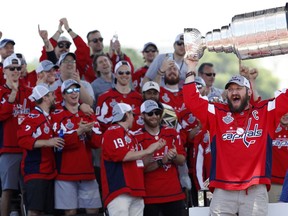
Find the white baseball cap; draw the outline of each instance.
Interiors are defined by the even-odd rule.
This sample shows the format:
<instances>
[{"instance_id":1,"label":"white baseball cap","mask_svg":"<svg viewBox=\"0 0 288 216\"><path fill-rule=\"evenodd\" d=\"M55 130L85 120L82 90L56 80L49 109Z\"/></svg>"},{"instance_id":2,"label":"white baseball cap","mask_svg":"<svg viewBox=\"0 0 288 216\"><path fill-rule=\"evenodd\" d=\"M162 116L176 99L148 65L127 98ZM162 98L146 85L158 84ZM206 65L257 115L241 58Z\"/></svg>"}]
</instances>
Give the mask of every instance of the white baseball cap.
<instances>
[{"instance_id":1,"label":"white baseball cap","mask_svg":"<svg viewBox=\"0 0 288 216\"><path fill-rule=\"evenodd\" d=\"M114 69L114 73L117 73L118 69L123 65L127 65L129 68L131 72L131 67L128 61L120 60L120 61L116 63L118 64L116 64Z\"/></svg>"},{"instance_id":2,"label":"white baseball cap","mask_svg":"<svg viewBox=\"0 0 288 216\"><path fill-rule=\"evenodd\" d=\"M12 54L6 58L5 59L3 63L3 68L7 68L6 67L11 65L14 64L21 66L21 60L17 57L15 53Z\"/></svg>"},{"instance_id":3,"label":"white baseball cap","mask_svg":"<svg viewBox=\"0 0 288 216\"><path fill-rule=\"evenodd\" d=\"M28 98L32 101L36 101L40 99L44 96L48 94L50 92L49 88L42 84L40 84L36 85L33 89L32 93Z\"/></svg>"},{"instance_id":4,"label":"white baseball cap","mask_svg":"<svg viewBox=\"0 0 288 216\"><path fill-rule=\"evenodd\" d=\"M73 57L75 61L76 59L76 55L72 52L66 52L62 54L61 54L59 59L57 63L58 66L61 65L62 61L69 55Z\"/></svg>"},{"instance_id":5,"label":"white baseball cap","mask_svg":"<svg viewBox=\"0 0 288 216\"><path fill-rule=\"evenodd\" d=\"M43 71L49 71L53 68L57 69L60 67L56 65L52 62L48 60L43 60L43 62L42 60L36 69L36 73L41 73Z\"/></svg>"},{"instance_id":6,"label":"white baseball cap","mask_svg":"<svg viewBox=\"0 0 288 216\"><path fill-rule=\"evenodd\" d=\"M70 40L68 40L70 39L64 36L62 36L58 38L60 39L57 40L57 43L62 42L67 42L71 44Z\"/></svg>"},{"instance_id":7,"label":"white baseball cap","mask_svg":"<svg viewBox=\"0 0 288 216\"><path fill-rule=\"evenodd\" d=\"M112 123L114 123L120 121L124 116L126 112L132 111L132 107L128 104L124 103L116 103L118 104L114 105L112 112L113 120L112 118Z\"/></svg>"},{"instance_id":8,"label":"white baseball cap","mask_svg":"<svg viewBox=\"0 0 288 216\"><path fill-rule=\"evenodd\" d=\"M62 84L61 87L61 91L62 93L70 87L70 86L75 85L79 88L82 86L76 81L72 79L67 79L69 80L65 80Z\"/></svg>"},{"instance_id":9,"label":"white baseball cap","mask_svg":"<svg viewBox=\"0 0 288 216\"><path fill-rule=\"evenodd\" d=\"M160 108L157 102L153 100L147 100L145 101L141 104L141 105L140 109L141 113L148 113L156 109L158 110L162 110L161 106Z\"/></svg>"},{"instance_id":10,"label":"white baseball cap","mask_svg":"<svg viewBox=\"0 0 288 216\"><path fill-rule=\"evenodd\" d=\"M149 81L145 83L142 88L142 93L143 93L151 89L153 89L159 92L160 92L160 88L158 84L159 83L157 83L153 81Z\"/></svg>"},{"instance_id":11,"label":"white baseball cap","mask_svg":"<svg viewBox=\"0 0 288 216\"><path fill-rule=\"evenodd\" d=\"M232 83L238 84L240 86L245 86L250 89L251 88L250 85L249 81L243 76L239 75L236 75L232 77L225 86L225 89L228 89L229 85Z\"/></svg>"}]
</instances>

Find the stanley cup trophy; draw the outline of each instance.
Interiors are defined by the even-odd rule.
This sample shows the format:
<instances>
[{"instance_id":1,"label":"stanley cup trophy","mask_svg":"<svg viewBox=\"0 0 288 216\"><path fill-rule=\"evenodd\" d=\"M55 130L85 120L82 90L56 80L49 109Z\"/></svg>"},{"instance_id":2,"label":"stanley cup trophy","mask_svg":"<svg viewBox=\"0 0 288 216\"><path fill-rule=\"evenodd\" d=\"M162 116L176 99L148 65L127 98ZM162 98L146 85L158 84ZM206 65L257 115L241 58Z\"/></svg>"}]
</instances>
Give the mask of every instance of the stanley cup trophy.
<instances>
[{"instance_id":1,"label":"stanley cup trophy","mask_svg":"<svg viewBox=\"0 0 288 216\"><path fill-rule=\"evenodd\" d=\"M184 37L186 56L196 59L200 59L203 55L205 48L212 52L223 52L236 54L238 58L243 60L283 54L288 53L288 33L287 29L288 15L287 8L288 10L288 2L285 7L280 7L247 13L234 16L231 23L227 26L224 26L220 29L215 29L211 32L208 32L205 37L201 36L201 32L194 28L184 28Z\"/></svg>"}]
</instances>

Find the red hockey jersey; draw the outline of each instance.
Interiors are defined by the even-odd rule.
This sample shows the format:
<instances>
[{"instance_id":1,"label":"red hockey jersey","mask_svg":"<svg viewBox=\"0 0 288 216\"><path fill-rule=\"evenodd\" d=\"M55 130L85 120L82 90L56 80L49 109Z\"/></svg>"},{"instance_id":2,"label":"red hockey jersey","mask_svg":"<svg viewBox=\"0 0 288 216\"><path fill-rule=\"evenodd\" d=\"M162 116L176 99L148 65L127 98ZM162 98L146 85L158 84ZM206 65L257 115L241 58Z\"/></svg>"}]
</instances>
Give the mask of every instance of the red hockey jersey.
<instances>
[{"instance_id":1,"label":"red hockey jersey","mask_svg":"<svg viewBox=\"0 0 288 216\"><path fill-rule=\"evenodd\" d=\"M184 199L185 197L179 180L177 166L173 163L168 163L163 168L159 168L150 172L145 172L144 177L146 195L144 199L145 204L160 203L165 203ZM143 128L142 130L135 134L135 137L141 146L145 149L149 147L153 143L162 138L166 141L166 146L159 150L154 152L153 157L155 161L163 158L167 150L175 147L177 149L177 153L185 156L186 158L186 153L181 142L180 136L174 128L165 127L161 127L159 134L155 136L150 134Z\"/></svg>"},{"instance_id":2,"label":"red hockey jersey","mask_svg":"<svg viewBox=\"0 0 288 216\"><path fill-rule=\"evenodd\" d=\"M32 94L32 89L25 86L20 85L14 103L9 103L8 100L11 91L6 84L5 86L0 86L0 96L1 100L0 107L0 153L22 153L22 149L18 146L17 133L18 126L22 123L25 117L29 114L31 109L34 108L34 104L27 98Z\"/></svg>"},{"instance_id":3,"label":"red hockey jersey","mask_svg":"<svg viewBox=\"0 0 288 216\"><path fill-rule=\"evenodd\" d=\"M283 184L286 173L288 169L288 165L287 161L288 157L288 131L287 127L284 127L279 124L275 132L275 138L273 139L272 146L272 180L271 178L272 183L274 183Z\"/></svg>"},{"instance_id":4,"label":"red hockey jersey","mask_svg":"<svg viewBox=\"0 0 288 216\"><path fill-rule=\"evenodd\" d=\"M255 184L266 184L268 189L270 188L272 148L272 137L281 117L287 112L288 92L278 92L276 99L267 100L257 103L241 113L231 113L227 104L221 104L217 103L211 104L206 100L200 96L195 84L187 84L183 87L184 103L201 122L203 126L209 130L211 138L211 155L212 157L210 177L210 189L219 188L227 190L243 190ZM237 127L241 127L245 129L244 133L237 133Z\"/></svg>"},{"instance_id":5,"label":"red hockey jersey","mask_svg":"<svg viewBox=\"0 0 288 216\"><path fill-rule=\"evenodd\" d=\"M21 163L21 172L24 177L25 182L31 179L54 179L57 173L55 160L54 149L51 147L34 148L34 145L37 140L47 140L53 137L54 135L52 128L51 116L45 116L44 112L39 107L35 107L35 109L28 115L20 126L17 133L18 137L19 146L24 149L23 157Z\"/></svg>"},{"instance_id":6,"label":"red hockey jersey","mask_svg":"<svg viewBox=\"0 0 288 216\"><path fill-rule=\"evenodd\" d=\"M51 116L54 123L53 126L53 130L59 133L60 129L62 129L64 133L65 144L63 150L56 150L56 163L58 174L56 178L58 180L74 181L83 180L91 180L95 179L94 169L92 161L92 153L91 148L97 148L101 146L101 142L102 134L99 127L99 124L96 119L95 115L86 116L80 109L77 114L72 113L64 107L64 109L60 110L55 110ZM86 133L78 136L77 131L79 124L81 120L88 122L96 122L92 130L91 135Z\"/></svg>"},{"instance_id":7,"label":"red hockey jersey","mask_svg":"<svg viewBox=\"0 0 288 216\"><path fill-rule=\"evenodd\" d=\"M127 193L133 196L141 197L145 195L143 167L139 161L131 161L123 162L125 155L130 151L137 151L139 147L135 138L127 131L121 126L117 124L111 125L103 135L102 151L101 172L102 192L102 196L104 203L105 208L113 199L121 194Z\"/></svg>"},{"instance_id":8,"label":"red hockey jersey","mask_svg":"<svg viewBox=\"0 0 288 216\"><path fill-rule=\"evenodd\" d=\"M114 88L112 88L99 96L97 101L96 114L98 120L101 126L101 129L104 133L110 125L113 117L112 116L112 110L115 104L118 103L125 103L130 104L133 110L133 113L138 114L140 114L140 107L142 103L142 96L138 92L131 90L131 92L127 94L123 94L119 92Z\"/></svg>"}]
</instances>

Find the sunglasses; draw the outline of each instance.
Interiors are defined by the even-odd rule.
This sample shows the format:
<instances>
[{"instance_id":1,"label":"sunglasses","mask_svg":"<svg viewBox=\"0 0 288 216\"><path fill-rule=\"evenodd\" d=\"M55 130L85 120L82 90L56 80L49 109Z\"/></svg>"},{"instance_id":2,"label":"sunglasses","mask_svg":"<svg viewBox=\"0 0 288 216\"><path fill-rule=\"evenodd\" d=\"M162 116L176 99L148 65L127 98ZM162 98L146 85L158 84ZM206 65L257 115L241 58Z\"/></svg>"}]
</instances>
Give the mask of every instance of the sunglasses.
<instances>
[{"instance_id":1,"label":"sunglasses","mask_svg":"<svg viewBox=\"0 0 288 216\"><path fill-rule=\"evenodd\" d=\"M80 88L70 88L72 89L68 89L64 91L68 94L72 94L74 92L79 93L80 92Z\"/></svg>"},{"instance_id":2,"label":"sunglasses","mask_svg":"<svg viewBox=\"0 0 288 216\"><path fill-rule=\"evenodd\" d=\"M185 45L184 44L184 42L182 41L178 41L175 43L179 46Z\"/></svg>"},{"instance_id":3,"label":"sunglasses","mask_svg":"<svg viewBox=\"0 0 288 216\"><path fill-rule=\"evenodd\" d=\"M17 71L21 71L22 67L21 66L19 67L8 67L5 69L9 69L11 71L15 71L16 68Z\"/></svg>"},{"instance_id":4,"label":"sunglasses","mask_svg":"<svg viewBox=\"0 0 288 216\"><path fill-rule=\"evenodd\" d=\"M159 110L155 110L153 111L152 111L148 113L146 113L149 117L153 116L154 113L156 116L160 116L162 113L163 112Z\"/></svg>"},{"instance_id":5,"label":"sunglasses","mask_svg":"<svg viewBox=\"0 0 288 216\"><path fill-rule=\"evenodd\" d=\"M103 42L103 38L101 37L99 38L95 38L89 41L91 42L91 41L95 43L97 43L99 40L99 42Z\"/></svg>"},{"instance_id":6,"label":"sunglasses","mask_svg":"<svg viewBox=\"0 0 288 216\"><path fill-rule=\"evenodd\" d=\"M214 78L216 75L216 73L204 73L206 76L211 77L213 75Z\"/></svg>"},{"instance_id":7,"label":"sunglasses","mask_svg":"<svg viewBox=\"0 0 288 216\"><path fill-rule=\"evenodd\" d=\"M151 49L143 51L146 53L152 52L153 53L157 52L158 51L154 49Z\"/></svg>"},{"instance_id":8,"label":"sunglasses","mask_svg":"<svg viewBox=\"0 0 288 216\"><path fill-rule=\"evenodd\" d=\"M132 73L129 71L118 71L117 73L120 75L125 75L123 74L129 75Z\"/></svg>"},{"instance_id":9,"label":"sunglasses","mask_svg":"<svg viewBox=\"0 0 288 216\"><path fill-rule=\"evenodd\" d=\"M60 48L64 48L64 45L66 49L69 49L71 44L69 43L63 43L61 42L56 45Z\"/></svg>"}]
</instances>

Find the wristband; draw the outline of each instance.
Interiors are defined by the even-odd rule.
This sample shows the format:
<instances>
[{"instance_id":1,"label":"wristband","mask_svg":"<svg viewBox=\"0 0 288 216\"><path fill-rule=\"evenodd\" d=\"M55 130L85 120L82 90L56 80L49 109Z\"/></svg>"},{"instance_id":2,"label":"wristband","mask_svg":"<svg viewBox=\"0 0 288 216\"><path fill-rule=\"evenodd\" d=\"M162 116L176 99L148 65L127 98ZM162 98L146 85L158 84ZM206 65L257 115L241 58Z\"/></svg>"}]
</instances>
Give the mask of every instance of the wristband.
<instances>
[{"instance_id":1,"label":"wristband","mask_svg":"<svg viewBox=\"0 0 288 216\"><path fill-rule=\"evenodd\" d=\"M196 74L195 71L189 71L191 72L187 72L186 77L186 78L193 75L195 78Z\"/></svg>"},{"instance_id":2,"label":"wristband","mask_svg":"<svg viewBox=\"0 0 288 216\"><path fill-rule=\"evenodd\" d=\"M165 70L164 72L159 69L158 68L157 74L161 76L163 76L165 74Z\"/></svg>"},{"instance_id":3,"label":"wristband","mask_svg":"<svg viewBox=\"0 0 288 216\"><path fill-rule=\"evenodd\" d=\"M164 165L162 159L160 159L156 161L158 165L158 167L163 167Z\"/></svg>"},{"instance_id":4,"label":"wristband","mask_svg":"<svg viewBox=\"0 0 288 216\"><path fill-rule=\"evenodd\" d=\"M61 34L63 33L63 31L57 30L58 33Z\"/></svg>"},{"instance_id":5,"label":"wristband","mask_svg":"<svg viewBox=\"0 0 288 216\"><path fill-rule=\"evenodd\" d=\"M73 30L70 28L66 31L69 33Z\"/></svg>"}]
</instances>

